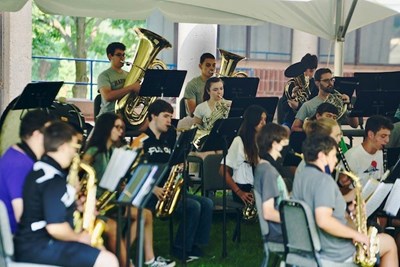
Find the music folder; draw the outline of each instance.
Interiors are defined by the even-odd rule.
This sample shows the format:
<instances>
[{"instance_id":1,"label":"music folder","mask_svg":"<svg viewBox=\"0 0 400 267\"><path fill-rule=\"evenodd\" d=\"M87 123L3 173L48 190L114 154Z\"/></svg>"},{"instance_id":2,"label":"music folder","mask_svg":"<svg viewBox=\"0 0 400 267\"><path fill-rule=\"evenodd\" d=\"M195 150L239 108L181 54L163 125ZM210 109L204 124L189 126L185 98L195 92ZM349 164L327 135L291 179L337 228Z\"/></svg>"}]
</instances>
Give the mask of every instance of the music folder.
<instances>
[{"instance_id":1,"label":"music folder","mask_svg":"<svg viewBox=\"0 0 400 267\"><path fill-rule=\"evenodd\" d=\"M131 204L137 207L144 207L146 204L150 196L155 185L157 185L164 175L168 168L167 164L141 164L136 167L133 173L131 178L118 198L118 202L126 204Z\"/></svg>"},{"instance_id":2,"label":"music folder","mask_svg":"<svg viewBox=\"0 0 400 267\"><path fill-rule=\"evenodd\" d=\"M241 98L246 97L254 98L256 95L258 87L259 82L259 78L257 77L250 77L246 78L242 77L221 77L224 83L224 98L230 100L237 98Z\"/></svg>"},{"instance_id":3,"label":"music folder","mask_svg":"<svg viewBox=\"0 0 400 267\"><path fill-rule=\"evenodd\" d=\"M155 97L153 96L170 97L179 97L182 86L187 73L187 70L167 70L151 69L147 69L144 78L139 94L141 96L148 96Z\"/></svg>"},{"instance_id":4,"label":"music folder","mask_svg":"<svg viewBox=\"0 0 400 267\"><path fill-rule=\"evenodd\" d=\"M21 94L16 101L15 106L14 104L13 110L25 109L38 108L45 108L50 107L64 82L62 81L55 81L51 82L42 82L28 83Z\"/></svg>"},{"instance_id":5,"label":"music folder","mask_svg":"<svg viewBox=\"0 0 400 267\"><path fill-rule=\"evenodd\" d=\"M236 98L232 99L232 102L228 117L239 117L243 116L245 111L249 106L254 105L258 105L262 107L266 110L267 114L267 120L268 122L272 122L274 117L279 98L277 97L247 97L243 98Z\"/></svg>"}]
</instances>

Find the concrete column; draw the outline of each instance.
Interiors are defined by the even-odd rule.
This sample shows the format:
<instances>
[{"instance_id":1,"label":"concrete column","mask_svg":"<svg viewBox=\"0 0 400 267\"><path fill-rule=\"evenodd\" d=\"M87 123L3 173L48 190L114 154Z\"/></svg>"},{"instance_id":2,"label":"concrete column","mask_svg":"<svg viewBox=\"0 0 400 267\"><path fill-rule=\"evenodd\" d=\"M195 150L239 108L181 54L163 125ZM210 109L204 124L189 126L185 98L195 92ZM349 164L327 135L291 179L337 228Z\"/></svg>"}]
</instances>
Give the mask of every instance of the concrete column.
<instances>
[{"instance_id":1,"label":"concrete column","mask_svg":"<svg viewBox=\"0 0 400 267\"><path fill-rule=\"evenodd\" d=\"M180 23L178 33L178 50L177 69L182 70L188 70L179 100L183 97L185 87L187 82L201 73L198 66L200 57L203 53L208 52L215 55L216 51L217 37L217 25ZM177 114L179 114L179 105L177 105Z\"/></svg>"},{"instance_id":2,"label":"concrete column","mask_svg":"<svg viewBox=\"0 0 400 267\"><path fill-rule=\"evenodd\" d=\"M304 55L308 53L317 55L318 51L318 37L314 35L304 32L297 30L293 30L292 47L292 63L299 62Z\"/></svg>"},{"instance_id":3,"label":"concrete column","mask_svg":"<svg viewBox=\"0 0 400 267\"><path fill-rule=\"evenodd\" d=\"M344 41L335 41L335 45L334 70L334 75L337 76L343 76L344 57Z\"/></svg>"},{"instance_id":4,"label":"concrete column","mask_svg":"<svg viewBox=\"0 0 400 267\"><path fill-rule=\"evenodd\" d=\"M2 22L1 41L1 65L2 63L0 78L3 78L0 82L1 100L0 107L2 112L6 108L10 101L12 100L22 92L27 83L31 82L32 49L32 4L29 0L26 5L18 12L6 12L0 13Z\"/></svg>"}]
</instances>

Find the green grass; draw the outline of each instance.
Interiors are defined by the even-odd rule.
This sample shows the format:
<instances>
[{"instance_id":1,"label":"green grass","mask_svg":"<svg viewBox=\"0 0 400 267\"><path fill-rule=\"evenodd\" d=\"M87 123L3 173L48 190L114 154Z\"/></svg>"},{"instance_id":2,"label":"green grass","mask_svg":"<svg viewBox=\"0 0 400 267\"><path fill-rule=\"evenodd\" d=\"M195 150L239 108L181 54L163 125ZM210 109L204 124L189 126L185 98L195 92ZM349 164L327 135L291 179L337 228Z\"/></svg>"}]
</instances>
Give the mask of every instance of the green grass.
<instances>
[{"instance_id":1,"label":"green grass","mask_svg":"<svg viewBox=\"0 0 400 267\"><path fill-rule=\"evenodd\" d=\"M233 242L232 237L236 222L234 215L227 215L227 258L222 258L222 213L214 213L210 242L208 246L204 248L205 256L198 260L187 264L192 267L200 266L204 267L235 266L260 266L263 256L263 246L261 238L260 230L258 221L252 222L242 222L241 227L241 242ZM154 224L154 250L157 255L169 256L169 222L155 219ZM176 231L178 225L178 221L174 221L174 230ZM183 266L183 263L177 262L177 266Z\"/></svg>"}]
</instances>

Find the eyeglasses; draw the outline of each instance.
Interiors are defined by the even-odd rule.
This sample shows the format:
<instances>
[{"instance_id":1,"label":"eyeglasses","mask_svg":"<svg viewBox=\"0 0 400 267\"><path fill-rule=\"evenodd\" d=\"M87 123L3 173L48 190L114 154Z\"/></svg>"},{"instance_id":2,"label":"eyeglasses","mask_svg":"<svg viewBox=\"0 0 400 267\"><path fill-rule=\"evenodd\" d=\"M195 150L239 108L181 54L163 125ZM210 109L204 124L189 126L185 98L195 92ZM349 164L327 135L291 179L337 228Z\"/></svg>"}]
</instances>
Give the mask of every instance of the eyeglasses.
<instances>
[{"instance_id":1,"label":"eyeglasses","mask_svg":"<svg viewBox=\"0 0 400 267\"><path fill-rule=\"evenodd\" d=\"M124 53L117 53L113 55L118 57L122 58L120 57L124 57L127 55Z\"/></svg>"},{"instance_id":2,"label":"eyeglasses","mask_svg":"<svg viewBox=\"0 0 400 267\"><path fill-rule=\"evenodd\" d=\"M334 83L335 82L335 78L333 76L332 78L320 80L322 82L329 83L330 82Z\"/></svg>"},{"instance_id":3,"label":"eyeglasses","mask_svg":"<svg viewBox=\"0 0 400 267\"><path fill-rule=\"evenodd\" d=\"M114 127L118 130L123 130L126 128L122 125L114 125Z\"/></svg>"}]
</instances>

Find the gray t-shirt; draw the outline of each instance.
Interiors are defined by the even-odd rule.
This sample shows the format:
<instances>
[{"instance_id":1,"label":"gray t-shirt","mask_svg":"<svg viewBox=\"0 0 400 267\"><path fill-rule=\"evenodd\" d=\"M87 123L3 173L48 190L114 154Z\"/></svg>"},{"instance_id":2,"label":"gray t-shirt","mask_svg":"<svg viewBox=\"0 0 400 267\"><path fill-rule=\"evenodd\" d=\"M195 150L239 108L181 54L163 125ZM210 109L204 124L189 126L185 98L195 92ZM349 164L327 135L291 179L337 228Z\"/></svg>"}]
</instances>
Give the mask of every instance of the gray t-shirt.
<instances>
[{"instance_id":1,"label":"gray t-shirt","mask_svg":"<svg viewBox=\"0 0 400 267\"><path fill-rule=\"evenodd\" d=\"M314 214L317 207L327 207L333 209L333 217L340 221L343 224L348 224L345 217L346 203L333 178L327 174L324 173L315 166L307 165L300 173L296 174L294 181L292 195L293 199L301 200L307 203ZM317 227L319 234L321 245L321 257L330 261L343 262L351 257L355 251L355 247L350 239L336 237L329 234Z\"/></svg>"},{"instance_id":2,"label":"gray t-shirt","mask_svg":"<svg viewBox=\"0 0 400 267\"><path fill-rule=\"evenodd\" d=\"M203 97L205 85L206 82L202 80L201 76L199 76L192 79L192 80L187 83L184 94L184 98L187 99L195 99L196 103L196 106L203 102Z\"/></svg>"},{"instance_id":3,"label":"gray t-shirt","mask_svg":"<svg viewBox=\"0 0 400 267\"><path fill-rule=\"evenodd\" d=\"M318 106L324 102L320 97L317 96L304 103L296 114L296 119L299 119L304 122L306 118L310 118L311 117L315 114L318 107Z\"/></svg>"},{"instance_id":4,"label":"gray t-shirt","mask_svg":"<svg viewBox=\"0 0 400 267\"><path fill-rule=\"evenodd\" d=\"M110 67L110 68L102 72L98 77L98 88L99 92L102 87L107 87L112 89L113 90L117 90L123 88L128 72L124 71L120 73L116 71ZM115 103L116 101L107 102L102 96L101 99L101 108L99 114L99 115L108 112L114 112L115 107Z\"/></svg>"},{"instance_id":5,"label":"gray t-shirt","mask_svg":"<svg viewBox=\"0 0 400 267\"><path fill-rule=\"evenodd\" d=\"M279 206L280 202L284 199L288 199L288 192L284 181L281 176L275 168L268 161L262 160L257 166L254 173L254 191L260 194L262 203L263 203L272 198L274 199L275 210L279 211ZM268 221L269 233L266 237L266 240L274 242L278 242L283 243L283 238L282 233L281 224L276 222Z\"/></svg>"}]
</instances>

